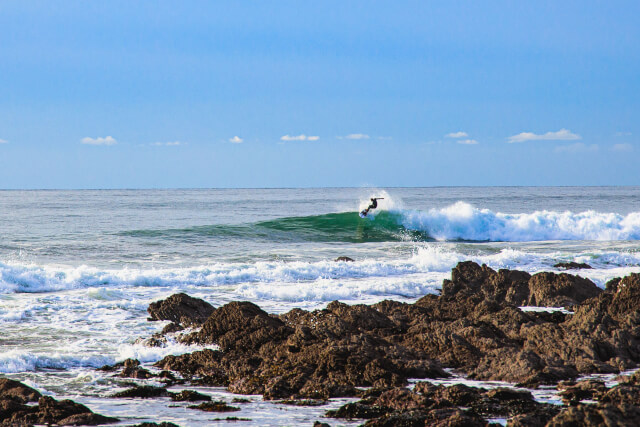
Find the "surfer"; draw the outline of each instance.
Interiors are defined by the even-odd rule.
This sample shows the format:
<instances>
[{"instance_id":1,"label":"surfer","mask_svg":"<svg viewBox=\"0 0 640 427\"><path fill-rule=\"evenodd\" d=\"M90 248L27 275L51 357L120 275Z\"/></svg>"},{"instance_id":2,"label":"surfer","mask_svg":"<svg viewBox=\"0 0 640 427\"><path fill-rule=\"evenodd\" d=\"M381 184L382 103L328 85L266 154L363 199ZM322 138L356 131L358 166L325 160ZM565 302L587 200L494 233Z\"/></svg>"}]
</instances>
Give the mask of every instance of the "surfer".
<instances>
[{"instance_id":1,"label":"surfer","mask_svg":"<svg viewBox=\"0 0 640 427\"><path fill-rule=\"evenodd\" d=\"M361 216L366 216L371 209L376 209L377 207L377 200L381 200L385 198L371 198L371 203L366 209L361 212Z\"/></svg>"}]
</instances>

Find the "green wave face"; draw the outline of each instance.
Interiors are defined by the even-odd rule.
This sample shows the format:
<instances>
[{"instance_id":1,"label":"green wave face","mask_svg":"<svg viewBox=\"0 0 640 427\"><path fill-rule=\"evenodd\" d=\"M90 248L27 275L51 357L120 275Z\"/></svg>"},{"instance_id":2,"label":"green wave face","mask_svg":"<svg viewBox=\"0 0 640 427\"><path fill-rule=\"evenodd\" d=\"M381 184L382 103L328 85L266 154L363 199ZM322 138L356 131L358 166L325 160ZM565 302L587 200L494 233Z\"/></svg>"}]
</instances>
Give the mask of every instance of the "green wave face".
<instances>
[{"instance_id":1,"label":"green wave face","mask_svg":"<svg viewBox=\"0 0 640 427\"><path fill-rule=\"evenodd\" d=\"M425 233L405 229L400 223L400 215L385 211L381 211L374 216L362 218L355 212L337 213L300 217L290 217L239 225L221 225L201 226L178 229L154 230L139 230L127 231L119 234L125 236L143 238L158 238L182 240L190 240L196 238L230 238L262 239L274 241L297 242L343 242L354 243L417 240L431 240Z\"/></svg>"}]
</instances>

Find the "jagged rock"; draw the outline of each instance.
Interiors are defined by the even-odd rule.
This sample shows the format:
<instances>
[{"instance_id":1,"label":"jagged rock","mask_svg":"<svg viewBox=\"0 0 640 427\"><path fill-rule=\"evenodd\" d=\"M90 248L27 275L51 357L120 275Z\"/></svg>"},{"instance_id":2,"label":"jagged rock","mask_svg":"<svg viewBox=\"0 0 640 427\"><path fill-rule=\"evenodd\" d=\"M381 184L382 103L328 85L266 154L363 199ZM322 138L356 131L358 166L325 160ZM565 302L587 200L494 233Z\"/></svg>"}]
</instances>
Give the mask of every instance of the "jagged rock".
<instances>
[{"instance_id":1,"label":"jagged rock","mask_svg":"<svg viewBox=\"0 0 640 427\"><path fill-rule=\"evenodd\" d=\"M571 306L575 305L600 294L602 290L589 280L581 277L564 273L558 274L547 272L538 273L532 276L525 272L514 270L503 270L495 271L485 265L480 266L472 261L460 262L452 271L452 279L443 281L442 293L444 297L451 298L460 292L467 294L481 294L498 302L504 302L519 306L527 305L532 306Z\"/></svg>"},{"instance_id":2,"label":"jagged rock","mask_svg":"<svg viewBox=\"0 0 640 427\"><path fill-rule=\"evenodd\" d=\"M215 401L211 402L208 402L197 405L187 406L191 409L196 409L208 412L232 412L241 410L239 408L227 405L225 401Z\"/></svg>"},{"instance_id":3,"label":"jagged rock","mask_svg":"<svg viewBox=\"0 0 640 427\"><path fill-rule=\"evenodd\" d=\"M558 387L560 389L564 389L560 393L564 403L573 405L577 405L580 401L598 398L608 391L604 382L595 380L586 380L575 383L560 383Z\"/></svg>"},{"instance_id":4,"label":"jagged rock","mask_svg":"<svg viewBox=\"0 0 640 427\"><path fill-rule=\"evenodd\" d=\"M294 310L282 316L271 316L254 304L246 302L234 302L221 307L212 314L199 332L189 335L185 340L201 344L219 344L220 351L208 350L180 356L169 356L156 364L159 368L177 370L185 377L211 378L219 385L227 385L230 392L245 394L262 394L265 399L288 399L292 397L315 399L356 395L355 386L395 386L405 384L408 378L442 377L447 375L438 365L432 362L423 354L386 340L380 337L399 332L397 326L383 314L373 308L362 305L350 306L336 302L330 303L326 309L312 312Z\"/></svg>"},{"instance_id":5,"label":"jagged rock","mask_svg":"<svg viewBox=\"0 0 640 427\"><path fill-rule=\"evenodd\" d=\"M9 390L15 392L18 388L24 391L5 397L0 396L0 419L1 425L14 426L25 426L37 424L76 425L96 425L112 423L119 421L118 419L95 414L85 406L69 400L63 400L59 401L49 396L40 396L37 405L30 406L19 403L25 396L30 399L34 395L27 390L36 391L18 382L19 386L12 383Z\"/></svg>"},{"instance_id":6,"label":"jagged rock","mask_svg":"<svg viewBox=\"0 0 640 427\"><path fill-rule=\"evenodd\" d=\"M397 411L401 411L420 410L428 408L435 403L422 394L416 393L404 388L395 388L384 392L379 396L375 402L375 406L386 408Z\"/></svg>"},{"instance_id":7,"label":"jagged rock","mask_svg":"<svg viewBox=\"0 0 640 427\"><path fill-rule=\"evenodd\" d=\"M20 403L36 402L42 395L36 390L23 384L18 381L6 378L0 378L0 398L14 400Z\"/></svg>"},{"instance_id":8,"label":"jagged rock","mask_svg":"<svg viewBox=\"0 0 640 427\"><path fill-rule=\"evenodd\" d=\"M186 401L190 402L201 401L211 401L211 396L206 395L190 390L184 390L179 393L169 393L169 395L173 401Z\"/></svg>"},{"instance_id":9,"label":"jagged rock","mask_svg":"<svg viewBox=\"0 0 640 427\"><path fill-rule=\"evenodd\" d=\"M252 302L231 302L214 311L197 334L192 335L192 340L202 344L218 344L222 351L236 350L257 350L262 344L283 339L294 332L279 319L269 315Z\"/></svg>"},{"instance_id":10,"label":"jagged rock","mask_svg":"<svg viewBox=\"0 0 640 427\"><path fill-rule=\"evenodd\" d=\"M442 409L434 409L428 412L422 411L394 412L366 422L364 425L368 427L385 427L408 426L425 426L448 427L483 427L487 425L483 419L472 413L455 408L444 408Z\"/></svg>"},{"instance_id":11,"label":"jagged rock","mask_svg":"<svg viewBox=\"0 0 640 427\"><path fill-rule=\"evenodd\" d=\"M608 405L579 405L570 407L564 410L557 415L546 424L547 427L564 427L583 426L587 427L606 426L629 427L636 427L640 418L640 407L636 406L606 404Z\"/></svg>"},{"instance_id":12,"label":"jagged rock","mask_svg":"<svg viewBox=\"0 0 640 427\"><path fill-rule=\"evenodd\" d=\"M559 274L548 272L534 274L529 281L530 292L528 301L523 305L540 306L554 306L558 307L562 306L567 307L576 305L590 298L597 296L603 291L588 279L564 273Z\"/></svg>"},{"instance_id":13,"label":"jagged rock","mask_svg":"<svg viewBox=\"0 0 640 427\"><path fill-rule=\"evenodd\" d=\"M414 304L386 301L369 306L331 302L325 309L312 311L296 309L280 315L270 315L251 302L233 302L216 309L198 331L183 337L184 342L207 345L218 344L220 350L205 350L178 356L168 356L155 365L163 369L175 370L192 383L225 386L233 393L260 394L266 399L325 399L341 396L361 396L363 400L343 410L344 415L377 411L375 423L416 422L447 425L469 417L471 424L482 416L510 416L514 425L540 425L556 416L558 408L536 403L529 394L506 389L488 391L461 386L443 387L421 382L411 391L404 389L408 379L448 376L440 367L447 366L476 379L508 381L531 387L574 379L585 373L614 373L635 367L640 363L640 274L619 279L604 292L589 280L569 274L539 273L534 275L516 270L496 270L470 262L462 262L452 270L451 280L444 280L442 295L426 295ZM622 401L631 406L638 399L635 390L621 388L606 390L566 384L564 395L574 405L587 393L604 405ZM574 314L522 312L520 305L573 306ZM626 408L615 406L622 416L629 412ZM468 412L455 412L456 407L470 408ZM355 387L372 387L365 393ZM634 379L625 386L635 387Z\"/></svg>"},{"instance_id":14,"label":"jagged rock","mask_svg":"<svg viewBox=\"0 0 640 427\"><path fill-rule=\"evenodd\" d=\"M348 403L336 410L327 411L326 416L330 418L353 419L368 419L377 418L390 412L388 408L383 408L378 406L361 404L362 403Z\"/></svg>"},{"instance_id":15,"label":"jagged rock","mask_svg":"<svg viewBox=\"0 0 640 427\"><path fill-rule=\"evenodd\" d=\"M574 261L570 262L560 262L555 264L554 266L555 268L572 269L592 269L592 268L589 264L583 263L572 262Z\"/></svg>"},{"instance_id":16,"label":"jagged rock","mask_svg":"<svg viewBox=\"0 0 640 427\"><path fill-rule=\"evenodd\" d=\"M507 425L509 427L538 427L547 425L548 420L549 421L560 412L560 407L555 405L539 405L538 407L526 413L516 415L509 419Z\"/></svg>"},{"instance_id":17,"label":"jagged rock","mask_svg":"<svg viewBox=\"0 0 640 427\"><path fill-rule=\"evenodd\" d=\"M199 377L199 384L213 386L229 386L229 380L227 375L224 370L225 366L222 352L215 350L207 349L177 356L169 355L154 365L164 370L176 371L186 378Z\"/></svg>"},{"instance_id":18,"label":"jagged rock","mask_svg":"<svg viewBox=\"0 0 640 427\"><path fill-rule=\"evenodd\" d=\"M179 293L171 296L163 300L151 303L147 309L150 316L149 320L168 320L176 324L187 327L192 326L198 326L206 321L206 319L216 310L213 306L205 301L200 299L191 297L183 293Z\"/></svg>"},{"instance_id":19,"label":"jagged rock","mask_svg":"<svg viewBox=\"0 0 640 427\"><path fill-rule=\"evenodd\" d=\"M144 386L137 386L114 394L110 397L119 398L144 398L165 397L169 395L167 389L163 387L158 387L146 385Z\"/></svg>"},{"instance_id":20,"label":"jagged rock","mask_svg":"<svg viewBox=\"0 0 640 427\"><path fill-rule=\"evenodd\" d=\"M172 322L171 322L164 327L161 332L162 335L181 331L185 329L184 327L176 323Z\"/></svg>"}]
</instances>

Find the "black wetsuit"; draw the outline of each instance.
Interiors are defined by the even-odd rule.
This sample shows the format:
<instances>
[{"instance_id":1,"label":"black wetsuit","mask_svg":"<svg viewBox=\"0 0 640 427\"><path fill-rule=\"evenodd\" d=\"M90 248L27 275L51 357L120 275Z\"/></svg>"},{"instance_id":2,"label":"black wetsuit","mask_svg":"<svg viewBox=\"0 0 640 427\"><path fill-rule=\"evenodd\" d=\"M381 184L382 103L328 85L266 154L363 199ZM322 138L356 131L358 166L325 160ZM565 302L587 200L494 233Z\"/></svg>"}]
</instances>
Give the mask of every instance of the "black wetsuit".
<instances>
[{"instance_id":1,"label":"black wetsuit","mask_svg":"<svg viewBox=\"0 0 640 427\"><path fill-rule=\"evenodd\" d=\"M377 198L371 198L372 203L364 210L360 213L365 216L368 214L369 210L378 208L377 207Z\"/></svg>"}]
</instances>

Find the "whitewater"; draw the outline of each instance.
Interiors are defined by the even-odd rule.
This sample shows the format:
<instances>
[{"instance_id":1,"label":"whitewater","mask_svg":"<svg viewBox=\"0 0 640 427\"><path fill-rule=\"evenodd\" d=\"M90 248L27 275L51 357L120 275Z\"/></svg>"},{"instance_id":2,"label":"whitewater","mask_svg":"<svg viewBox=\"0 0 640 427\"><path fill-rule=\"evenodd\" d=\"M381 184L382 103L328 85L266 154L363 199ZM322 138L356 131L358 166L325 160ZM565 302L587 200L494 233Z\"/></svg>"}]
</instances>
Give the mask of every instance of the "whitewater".
<instances>
[{"instance_id":1,"label":"whitewater","mask_svg":"<svg viewBox=\"0 0 640 427\"><path fill-rule=\"evenodd\" d=\"M295 308L317 309L336 299L348 303L372 303L385 299L412 302L426 294L437 293L457 262L471 260L493 267L530 271L561 271L553 266L559 262L586 262L594 268L577 272L603 288L607 280L640 271L640 187L519 187L485 188L460 188L365 189L361 188L307 189L50 191L0 191L0 323L4 329L0 341L0 372L56 396L73 398L109 415L145 420L160 412L179 424L199 424L189 410L179 417L160 404L122 408L105 397L119 386L95 368L131 357L149 365L168 354L180 354L198 349L170 341L159 347L148 347L145 340L163 328L164 322L147 322L147 304L180 291L207 300L216 307L233 300L249 300L276 314ZM256 399L243 415L275 425L283 421ZM291 408L283 416L306 423L316 412ZM371 197L385 197L367 219L357 215ZM355 261L333 261L343 255Z\"/></svg>"}]
</instances>

